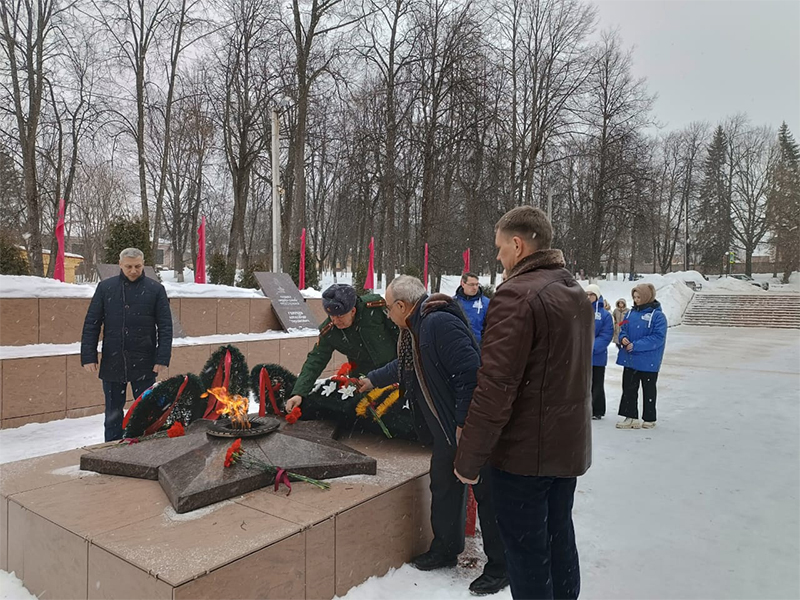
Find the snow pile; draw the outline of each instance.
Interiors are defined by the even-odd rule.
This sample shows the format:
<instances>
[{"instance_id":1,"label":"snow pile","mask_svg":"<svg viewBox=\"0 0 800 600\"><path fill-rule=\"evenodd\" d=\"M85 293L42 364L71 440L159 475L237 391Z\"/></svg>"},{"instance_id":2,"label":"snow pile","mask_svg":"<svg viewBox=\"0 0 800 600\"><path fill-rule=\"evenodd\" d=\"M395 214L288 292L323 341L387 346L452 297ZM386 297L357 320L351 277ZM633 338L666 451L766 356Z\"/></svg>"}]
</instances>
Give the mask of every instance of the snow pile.
<instances>
[{"instance_id":1,"label":"snow pile","mask_svg":"<svg viewBox=\"0 0 800 600\"><path fill-rule=\"evenodd\" d=\"M162 282L166 282L177 283L177 276L175 270L164 270L159 272L160 277ZM194 270L188 267L184 267L184 282L188 283L194 281Z\"/></svg>"},{"instance_id":2,"label":"snow pile","mask_svg":"<svg viewBox=\"0 0 800 600\"><path fill-rule=\"evenodd\" d=\"M287 331L269 330L265 332L230 334L217 334L202 336L173 338L173 348L187 346L235 344L243 342L316 337L320 334L317 328L291 328ZM0 346L0 359L11 359L81 354L81 342L75 342L70 344L38 344L15 346ZM98 346L98 352L102 351L102 342Z\"/></svg>"},{"instance_id":3,"label":"snow pile","mask_svg":"<svg viewBox=\"0 0 800 600\"><path fill-rule=\"evenodd\" d=\"M0 298L91 298L95 292L96 284L76 284L64 283L53 279L30 276L22 276L0 275ZM260 290L222 285L206 284L197 284L193 282L193 277L185 283L175 283L174 278L166 279L162 282L169 297L189 297L264 298Z\"/></svg>"},{"instance_id":4,"label":"snow pile","mask_svg":"<svg viewBox=\"0 0 800 600\"><path fill-rule=\"evenodd\" d=\"M721 278L709 281L702 291L720 292L753 293L758 294L766 292L763 289L747 281L743 281L732 277L721 277Z\"/></svg>"},{"instance_id":5,"label":"snow pile","mask_svg":"<svg viewBox=\"0 0 800 600\"><path fill-rule=\"evenodd\" d=\"M300 291L301 295L305 298L322 298L322 292L310 287Z\"/></svg>"},{"instance_id":6,"label":"snow pile","mask_svg":"<svg viewBox=\"0 0 800 600\"><path fill-rule=\"evenodd\" d=\"M0 298L91 298L95 290L95 284L76 284L64 283L57 280L42 277L26 276L0 275Z\"/></svg>"},{"instance_id":7,"label":"snow pile","mask_svg":"<svg viewBox=\"0 0 800 600\"><path fill-rule=\"evenodd\" d=\"M669 326L676 326L681 324L683 315L692 298L694 293L683 281L692 280L692 276L684 277L684 273L674 273L666 276L655 274L647 275L643 278L634 282L626 281L600 280L596 282L605 298L613 309L618 299L624 298L629 309L632 305L631 291L636 285L642 283L652 283L656 289L656 298L661 304L662 310L667 318ZM584 288L589 285L589 281L581 280L581 284ZM702 281L702 277L698 272L699 277Z\"/></svg>"},{"instance_id":8,"label":"snow pile","mask_svg":"<svg viewBox=\"0 0 800 600\"><path fill-rule=\"evenodd\" d=\"M192 282L179 283L163 281L163 285L169 297L188 297L223 298L264 298L263 294L260 290L223 285L211 284L198 284L191 281Z\"/></svg>"}]
</instances>

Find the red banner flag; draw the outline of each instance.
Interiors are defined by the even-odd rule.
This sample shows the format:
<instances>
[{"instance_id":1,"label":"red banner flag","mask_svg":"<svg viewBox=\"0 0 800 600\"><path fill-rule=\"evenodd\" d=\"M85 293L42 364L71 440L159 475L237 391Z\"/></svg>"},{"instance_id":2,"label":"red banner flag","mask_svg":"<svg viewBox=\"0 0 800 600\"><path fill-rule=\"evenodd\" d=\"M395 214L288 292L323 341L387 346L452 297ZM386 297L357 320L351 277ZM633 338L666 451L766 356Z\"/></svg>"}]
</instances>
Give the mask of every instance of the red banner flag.
<instances>
[{"instance_id":1,"label":"red banner flag","mask_svg":"<svg viewBox=\"0 0 800 600\"><path fill-rule=\"evenodd\" d=\"M464 272L469 272L470 270L470 250L471 249L467 248L462 255L464 262Z\"/></svg>"},{"instance_id":2,"label":"red banner flag","mask_svg":"<svg viewBox=\"0 0 800 600\"><path fill-rule=\"evenodd\" d=\"M206 221L204 215L201 220L201 224L198 230L198 248L197 263L195 267L195 283L206 284L206 235L205 237Z\"/></svg>"},{"instance_id":3,"label":"red banner flag","mask_svg":"<svg viewBox=\"0 0 800 600\"><path fill-rule=\"evenodd\" d=\"M300 242L300 250L299 273L299 289L301 290L305 289L305 282L306 260L306 230L304 227L302 230Z\"/></svg>"},{"instance_id":4,"label":"red banner flag","mask_svg":"<svg viewBox=\"0 0 800 600\"><path fill-rule=\"evenodd\" d=\"M369 246L369 261L368 268L364 285L364 289L374 290L375 286L374 277L374 239L372 236Z\"/></svg>"},{"instance_id":5,"label":"red banner flag","mask_svg":"<svg viewBox=\"0 0 800 600\"><path fill-rule=\"evenodd\" d=\"M424 268L423 281L426 292L428 289L428 268L429 248L426 242L424 252Z\"/></svg>"},{"instance_id":6,"label":"red banner flag","mask_svg":"<svg viewBox=\"0 0 800 600\"><path fill-rule=\"evenodd\" d=\"M65 201L61 197L59 204L59 208L58 219L55 231L58 249L56 255L53 275L54 279L65 282L65 252L64 248L65 210ZM51 249L51 260L53 259Z\"/></svg>"}]
</instances>

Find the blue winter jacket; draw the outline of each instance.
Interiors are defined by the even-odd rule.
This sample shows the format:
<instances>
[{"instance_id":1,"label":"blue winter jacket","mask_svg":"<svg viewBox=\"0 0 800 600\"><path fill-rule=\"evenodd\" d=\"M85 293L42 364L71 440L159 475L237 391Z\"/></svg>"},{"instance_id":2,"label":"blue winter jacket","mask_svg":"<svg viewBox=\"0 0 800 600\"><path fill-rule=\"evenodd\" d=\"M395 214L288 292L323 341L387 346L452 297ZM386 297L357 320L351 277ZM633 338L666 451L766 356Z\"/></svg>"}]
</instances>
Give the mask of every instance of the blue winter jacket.
<instances>
[{"instance_id":1,"label":"blue winter jacket","mask_svg":"<svg viewBox=\"0 0 800 600\"><path fill-rule=\"evenodd\" d=\"M104 381L129 382L151 375L155 364L168 366L170 362L172 342L172 319L169 302L164 288L159 282L142 275L132 282L120 272L120 276L103 280L98 284L85 318L81 343L81 365L97 363L97 345L102 327L103 334L102 358L98 376Z\"/></svg>"},{"instance_id":2,"label":"blue winter jacket","mask_svg":"<svg viewBox=\"0 0 800 600\"><path fill-rule=\"evenodd\" d=\"M614 330L612 317L605 308L602 295L593 305L595 324L595 334L592 361L592 366L606 366L608 357L608 346L612 340Z\"/></svg>"},{"instance_id":3,"label":"blue winter jacket","mask_svg":"<svg viewBox=\"0 0 800 600\"><path fill-rule=\"evenodd\" d=\"M658 300L641 306L635 306L628 313L621 323L619 336L620 344L625 337L633 344L633 350L629 352L623 348L618 349L617 365L645 372L659 372L665 348L668 325L667 319L662 310Z\"/></svg>"},{"instance_id":4,"label":"blue winter jacket","mask_svg":"<svg viewBox=\"0 0 800 600\"><path fill-rule=\"evenodd\" d=\"M437 423L429 426L439 426L451 446L456 446L456 427L463 427L477 381L477 372L480 366L480 350L461 309L452 298L443 294L435 294L419 301L407 320L412 336L415 368L414 372L400 374L398 358L381 368L370 372L367 376L376 387L383 387L396 383L404 383L404 394L413 393L417 402L427 404Z\"/></svg>"},{"instance_id":5,"label":"blue winter jacket","mask_svg":"<svg viewBox=\"0 0 800 600\"><path fill-rule=\"evenodd\" d=\"M463 290L463 287L459 286L455 297L459 302L470 323L472 331L478 343L481 344L482 335L486 313L490 300L485 296L481 289L475 296L467 297Z\"/></svg>"}]
</instances>

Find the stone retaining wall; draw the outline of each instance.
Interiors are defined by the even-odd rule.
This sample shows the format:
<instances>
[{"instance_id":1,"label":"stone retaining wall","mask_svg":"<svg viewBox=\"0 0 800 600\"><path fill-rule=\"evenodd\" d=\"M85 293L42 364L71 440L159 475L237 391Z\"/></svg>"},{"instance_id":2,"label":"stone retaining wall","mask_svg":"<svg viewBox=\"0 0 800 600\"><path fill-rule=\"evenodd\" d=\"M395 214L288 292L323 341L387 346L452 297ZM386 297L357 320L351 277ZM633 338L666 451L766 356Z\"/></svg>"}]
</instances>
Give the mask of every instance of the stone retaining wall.
<instances>
[{"instance_id":1,"label":"stone retaining wall","mask_svg":"<svg viewBox=\"0 0 800 600\"><path fill-rule=\"evenodd\" d=\"M66 344L80 341L83 323L90 302L89 298L0 298L0 346L15 346L35 344ZM258 333L282 329L272 309L271 301L266 298L184 298L170 298L171 309L178 318L187 336L192 337L219 334ZM320 323L326 318L320 299L308 299L307 303Z\"/></svg>"},{"instance_id":2,"label":"stone retaining wall","mask_svg":"<svg viewBox=\"0 0 800 600\"><path fill-rule=\"evenodd\" d=\"M62 354L54 356L0 359L0 428L16 427L32 422L41 422L99 414L105 410L101 383L96 375L88 373L81 368L79 354ZM38 344L69 344L79 342L89 299L53 298L0 299L0 345L11 346ZM215 298L172 298L169 303L189 337L221 334L258 333L281 330L269 299ZM297 374L316 341L316 336L257 341L232 342L244 353L249 366L266 362L279 364ZM198 373L219 344L174 346L169 369L161 378L189 372ZM337 353L321 376L333 375L345 359ZM320 322L325 318L320 299L309 299L308 304Z\"/></svg>"}]
</instances>

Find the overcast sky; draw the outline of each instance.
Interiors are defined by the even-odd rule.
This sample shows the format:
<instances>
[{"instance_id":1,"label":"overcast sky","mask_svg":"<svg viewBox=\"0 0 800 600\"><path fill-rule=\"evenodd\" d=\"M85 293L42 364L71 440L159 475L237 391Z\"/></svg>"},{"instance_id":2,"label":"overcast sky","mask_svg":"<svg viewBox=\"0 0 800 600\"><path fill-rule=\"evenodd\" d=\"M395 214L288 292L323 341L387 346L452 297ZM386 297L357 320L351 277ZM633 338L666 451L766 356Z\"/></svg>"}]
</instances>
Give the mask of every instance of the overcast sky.
<instances>
[{"instance_id":1,"label":"overcast sky","mask_svg":"<svg viewBox=\"0 0 800 600\"><path fill-rule=\"evenodd\" d=\"M738 112L746 112L754 124L766 124L777 128L785 119L796 139L800 138L800 0L595 0L602 29L618 27L626 46L634 46L634 74L647 77L649 90L658 94L654 110L657 117L669 129L678 128L694 120L705 120L713 123Z\"/></svg>"}]
</instances>

